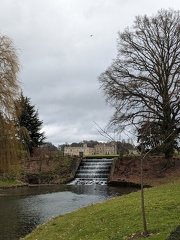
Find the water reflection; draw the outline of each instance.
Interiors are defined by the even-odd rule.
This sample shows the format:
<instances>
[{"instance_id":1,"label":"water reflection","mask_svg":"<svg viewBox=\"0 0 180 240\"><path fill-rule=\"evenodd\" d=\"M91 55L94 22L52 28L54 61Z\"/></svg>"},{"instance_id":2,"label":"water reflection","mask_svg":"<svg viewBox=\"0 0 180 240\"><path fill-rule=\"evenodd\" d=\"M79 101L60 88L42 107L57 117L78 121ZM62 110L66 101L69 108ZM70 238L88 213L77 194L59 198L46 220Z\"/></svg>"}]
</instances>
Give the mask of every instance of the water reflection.
<instances>
[{"instance_id":1,"label":"water reflection","mask_svg":"<svg viewBox=\"0 0 180 240\"><path fill-rule=\"evenodd\" d=\"M45 186L27 187L14 189L0 190L0 240L16 240L32 231L36 226L43 223L52 217L71 212L79 208L99 202L103 201L111 197L129 193L137 189L110 187L106 185L89 185L91 186L83 185L62 185L60 186Z\"/></svg>"}]
</instances>

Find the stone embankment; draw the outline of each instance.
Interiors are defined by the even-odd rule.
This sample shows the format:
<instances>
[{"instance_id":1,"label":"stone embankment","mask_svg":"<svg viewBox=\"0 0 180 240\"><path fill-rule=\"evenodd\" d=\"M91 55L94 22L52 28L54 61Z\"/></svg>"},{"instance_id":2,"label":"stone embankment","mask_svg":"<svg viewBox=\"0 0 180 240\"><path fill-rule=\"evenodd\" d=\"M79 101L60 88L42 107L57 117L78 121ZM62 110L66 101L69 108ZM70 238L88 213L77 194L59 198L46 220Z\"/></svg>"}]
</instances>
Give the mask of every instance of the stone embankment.
<instances>
[{"instance_id":1,"label":"stone embankment","mask_svg":"<svg viewBox=\"0 0 180 240\"><path fill-rule=\"evenodd\" d=\"M52 158L48 156L44 156L46 157L34 157L29 159L24 162L23 167L23 175L22 180L29 183L30 184L58 184L65 183L69 181L74 178L75 172L76 172L80 162L80 158L69 158L59 157L55 158L55 157Z\"/></svg>"}]
</instances>

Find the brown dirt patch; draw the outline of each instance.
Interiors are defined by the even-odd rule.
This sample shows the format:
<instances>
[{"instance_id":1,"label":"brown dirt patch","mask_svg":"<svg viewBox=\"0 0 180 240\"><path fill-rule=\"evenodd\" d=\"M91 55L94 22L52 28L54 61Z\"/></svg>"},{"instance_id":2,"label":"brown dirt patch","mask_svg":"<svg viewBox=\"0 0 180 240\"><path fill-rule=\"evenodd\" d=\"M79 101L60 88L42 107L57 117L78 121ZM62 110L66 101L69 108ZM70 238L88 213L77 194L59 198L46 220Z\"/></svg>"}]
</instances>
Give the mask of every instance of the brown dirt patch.
<instances>
[{"instance_id":1,"label":"brown dirt patch","mask_svg":"<svg viewBox=\"0 0 180 240\"><path fill-rule=\"evenodd\" d=\"M161 157L156 157L152 156L154 157L146 157L143 161L143 176L144 182L145 184L154 185L154 183L166 183L169 178L173 179L176 181L180 181L180 158L178 157L174 157L173 160L173 164L174 165L169 168L165 168L167 161L165 158ZM116 159L114 170L114 172L110 180L110 182L121 182L136 183L140 183L140 179L141 175L140 173L141 169L141 158L139 157L126 157L122 158Z\"/></svg>"}]
</instances>

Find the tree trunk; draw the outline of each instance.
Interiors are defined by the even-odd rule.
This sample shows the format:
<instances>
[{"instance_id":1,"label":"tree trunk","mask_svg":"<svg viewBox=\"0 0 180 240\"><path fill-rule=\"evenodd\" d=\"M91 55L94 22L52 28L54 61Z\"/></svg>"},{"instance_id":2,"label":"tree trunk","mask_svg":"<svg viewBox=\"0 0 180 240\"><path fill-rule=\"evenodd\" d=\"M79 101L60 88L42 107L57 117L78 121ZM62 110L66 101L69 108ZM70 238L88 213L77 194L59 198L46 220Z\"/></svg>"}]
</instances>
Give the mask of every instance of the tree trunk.
<instances>
[{"instance_id":1,"label":"tree trunk","mask_svg":"<svg viewBox=\"0 0 180 240\"><path fill-rule=\"evenodd\" d=\"M144 190L143 175L143 156L141 159L141 207L142 211L143 227L143 235L146 236L148 235L147 225L146 218L145 206L144 199Z\"/></svg>"},{"instance_id":2,"label":"tree trunk","mask_svg":"<svg viewBox=\"0 0 180 240\"><path fill-rule=\"evenodd\" d=\"M164 168L165 169L167 169L172 167L176 164L175 163L173 159L173 157L168 157L170 158L166 158L166 162Z\"/></svg>"},{"instance_id":3,"label":"tree trunk","mask_svg":"<svg viewBox=\"0 0 180 240\"><path fill-rule=\"evenodd\" d=\"M165 144L165 150L164 152L166 161L165 165L165 169L172 168L170 167L174 166L173 156L174 152L174 145L173 143L174 139L170 138L166 141L165 140L164 146Z\"/></svg>"}]
</instances>

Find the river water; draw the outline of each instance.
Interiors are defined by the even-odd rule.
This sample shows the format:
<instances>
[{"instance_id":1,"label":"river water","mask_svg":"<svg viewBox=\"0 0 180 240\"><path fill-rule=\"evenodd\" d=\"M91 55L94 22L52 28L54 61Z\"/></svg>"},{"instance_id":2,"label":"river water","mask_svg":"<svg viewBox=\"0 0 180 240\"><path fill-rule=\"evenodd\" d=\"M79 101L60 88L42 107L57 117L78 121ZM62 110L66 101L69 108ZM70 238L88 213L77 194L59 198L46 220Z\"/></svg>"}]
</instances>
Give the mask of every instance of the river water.
<instances>
[{"instance_id":1,"label":"river water","mask_svg":"<svg viewBox=\"0 0 180 240\"><path fill-rule=\"evenodd\" d=\"M0 240L17 240L29 233L36 228L36 226L45 222L53 217L71 212L75 210L95 203L104 201L109 198L126 194L138 190L133 188L126 188L112 187L105 185L56 185L54 186L35 186L18 188L10 189L0 189Z\"/></svg>"}]
</instances>

